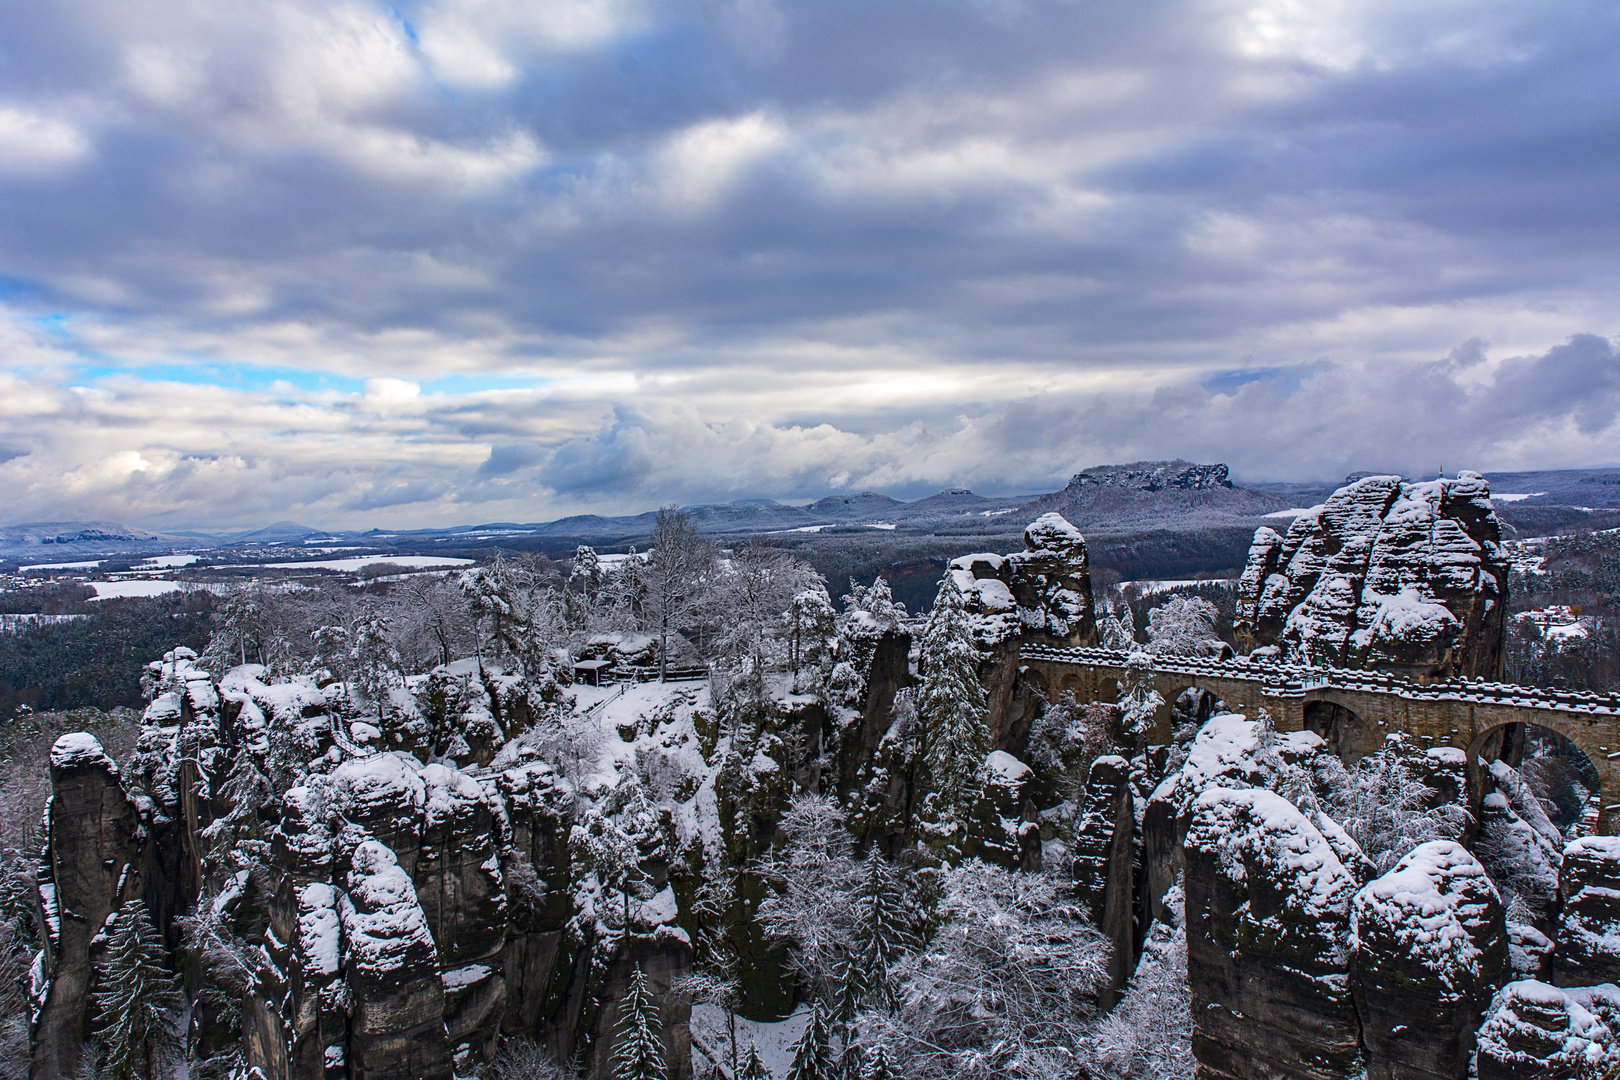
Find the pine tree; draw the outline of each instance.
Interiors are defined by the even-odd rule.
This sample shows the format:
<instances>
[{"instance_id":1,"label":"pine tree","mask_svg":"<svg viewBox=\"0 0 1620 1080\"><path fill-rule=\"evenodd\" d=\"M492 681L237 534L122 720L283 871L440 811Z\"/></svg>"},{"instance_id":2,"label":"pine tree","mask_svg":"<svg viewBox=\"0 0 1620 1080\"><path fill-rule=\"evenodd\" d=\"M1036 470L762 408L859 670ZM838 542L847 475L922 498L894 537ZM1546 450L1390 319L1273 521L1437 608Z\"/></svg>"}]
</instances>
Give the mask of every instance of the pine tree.
<instances>
[{"instance_id":1,"label":"pine tree","mask_svg":"<svg viewBox=\"0 0 1620 1080\"><path fill-rule=\"evenodd\" d=\"M615 1035L615 1047L611 1063L613 1080L665 1080L667 1073L662 1036L658 1030L658 1008L652 1001L642 969L638 963L633 972Z\"/></svg>"},{"instance_id":2,"label":"pine tree","mask_svg":"<svg viewBox=\"0 0 1620 1080\"><path fill-rule=\"evenodd\" d=\"M813 1008L810 1022L795 1046L794 1057L787 1076L787 1080L835 1080L837 1074L830 1044L830 1035L827 1021L818 1002Z\"/></svg>"},{"instance_id":3,"label":"pine tree","mask_svg":"<svg viewBox=\"0 0 1620 1080\"><path fill-rule=\"evenodd\" d=\"M961 817L972 800L976 784L990 749L987 698L976 674L979 656L961 594L950 574L946 574L922 638L921 657L924 670L917 706L926 731L925 756L941 813L948 820Z\"/></svg>"},{"instance_id":4,"label":"pine tree","mask_svg":"<svg viewBox=\"0 0 1620 1080\"><path fill-rule=\"evenodd\" d=\"M917 944L910 925L899 880L893 868L874 844L868 851L854 897L858 918L854 934L855 949L848 970L852 977L846 980L840 1010L841 1019L849 1019L858 1007L874 997L884 1004L893 1002L888 975L889 968L905 950Z\"/></svg>"},{"instance_id":5,"label":"pine tree","mask_svg":"<svg viewBox=\"0 0 1620 1080\"><path fill-rule=\"evenodd\" d=\"M737 1074L737 1080L772 1080L770 1073L763 1064L755 1047L751 1044Z\"/></svg>"},{"instance_id":6,"label":"pine tree","mask_svg":"<svg viewBox=\"0 0 1620 1080\"><path fill-rule=\"evenodd\" d=\"M859 1075L859 1080L897 1080L898 1076L890 1062L886 1049L880 1043L867 1054Z\"/></svg>"},{"instance_id":7,"label":"pine tree","mask_svg":"<svg viewBox=\"0 0 1620 1080\"><path fill-rule=\"evenodd\" d=\"M107 1075L115 1080L155 1077L157 1050L174 1039L172 1014L180 1002L178 982L165 966L162 942L148 917L143 901L130 900L119 909L109 941L105 960L98 964L99 981L94 997L101 1024L100 1036L108 1048Z\"/></svg>"}]
</instances>

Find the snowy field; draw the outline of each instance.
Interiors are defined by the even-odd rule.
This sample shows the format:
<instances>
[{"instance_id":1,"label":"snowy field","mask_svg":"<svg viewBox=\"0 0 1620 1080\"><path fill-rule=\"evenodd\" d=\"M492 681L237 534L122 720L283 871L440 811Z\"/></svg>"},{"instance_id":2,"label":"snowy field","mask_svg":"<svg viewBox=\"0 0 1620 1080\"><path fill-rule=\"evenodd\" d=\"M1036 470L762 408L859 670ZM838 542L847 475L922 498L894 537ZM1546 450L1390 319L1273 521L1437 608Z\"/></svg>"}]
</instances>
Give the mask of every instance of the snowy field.
<instances>
[{"instance_id":1,"label":"snowy field","mask_svg":"<svg viewBox=\"0 0 1620 1080\"><path fill-rule=\"evenodd\" d=\"M102 560L35 564L19 567L19 572L24 573L39 570L75 569L87 569L99 567Z\"/></svg>"},{"instance_id":2,"label":"snowy field","mask_svg":"<svg viewBox=\"0 0 1620 1080\"><path fill-rule=\"evenodd\" d=\"M1237 578L1210 578L1208 579L1174 579L1142 580L1122 582L1120 588L1131 587L1141 596L1153 595L1181 587L1215 585L1229 589L1235 587Z\"/></svg>"},{"instance_id":3,"label":"snowy field","mask_svg":"<svg viewBox=\"0 0 1620 1080\"><path fill-rule=\"evenodd\" d=\"M420 556L367 555L339 559L281 562L258 564L261 568L282 569L328 569L336 571L357 572L368 565L379 562L417 569L433 567L456 567L472 565L476 560L463 558Z\"/></svg>"},{"instance_id":4,"label":"snowy field","mask_svg":"<svg viewBox=\"0 0 1620 1080\"><path fill-rule=\"evenodd\" d=\"M744 1058L751 1043L756 1049L762 1062L776 1080L787 1077L792 1060L794 1043L801 1037L809 1019L809 1011L802 1007L785 1020L774 1023L757 1023L739 1017L736 1022L739 1059ZM722 1064L729 1076L729 1040L725 1011L716 1006L699 1004L692 1007L690 1024L694 1075L703 1076L711 1064Z\"/></svg>"},{"instance_id":5,"label":"snowy field","mask_svg":"<svg viewBox=\"0 0 1620 1080\"><path fill-rule=\"evenodd\" d=\"M94 601L112 598L141 597L152 597L183 590L187 587L181 582L159 579L127 579L114 581L99 581L89 583L97 594L89 600Z\"/></svg>"},{"instance_id":6,"label":"snowy field","mask_svg":"<svg viewBox=\"0 0 1620 1080\"><path fill-rule=\"evenodd\" d=\"M157 556L146 559L131 568L136 571L174 569L194 564L199 560L199 556L195 554Z\"/></svg>"}]
</instances>

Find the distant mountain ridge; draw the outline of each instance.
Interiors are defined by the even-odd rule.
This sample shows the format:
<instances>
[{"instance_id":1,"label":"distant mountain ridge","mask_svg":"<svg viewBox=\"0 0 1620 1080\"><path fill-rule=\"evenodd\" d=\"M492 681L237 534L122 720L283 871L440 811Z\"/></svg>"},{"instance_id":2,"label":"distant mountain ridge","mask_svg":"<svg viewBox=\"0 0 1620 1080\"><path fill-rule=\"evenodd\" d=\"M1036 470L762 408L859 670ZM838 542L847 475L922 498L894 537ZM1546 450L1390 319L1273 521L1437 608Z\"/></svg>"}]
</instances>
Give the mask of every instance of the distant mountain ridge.
<instances>
[{"instance_id":1,"label":"distant mountain ridge","mask_svg":"<svg viewBox=\"0 0 1620 1080\"><path fill-rule=\"evenodd\" d=\"M1269 514L1320 503L1339 483L1235 483L1225 463L1200 464L1177 459L1094 466L1077 472L1062 490L1038 496L985 497L959 486L908 502L872 490L832 494L801 507L761 498L682 507L697 529L720 538L805 534L905 537L991 538L1015 534L1041 513L1058 512L1091 537L1117 545L1145 532L1234 536L1251 531ZM299 545L324 538L389 547L480 548L526 537L605 545L644 542L656 523L657 511L622 516L576 515L545 522L509 522L408 530L320 530L288 519L244 532L162 534L113 522L34 522L0 527L0 555L14 561L81 558L163 550L262 544ZM1525 497L1497 503L1498 517L1524 535L1572 527L1620 513L1620 468L1486 474L1494 492Z\"/></svg>"}]
</instances>

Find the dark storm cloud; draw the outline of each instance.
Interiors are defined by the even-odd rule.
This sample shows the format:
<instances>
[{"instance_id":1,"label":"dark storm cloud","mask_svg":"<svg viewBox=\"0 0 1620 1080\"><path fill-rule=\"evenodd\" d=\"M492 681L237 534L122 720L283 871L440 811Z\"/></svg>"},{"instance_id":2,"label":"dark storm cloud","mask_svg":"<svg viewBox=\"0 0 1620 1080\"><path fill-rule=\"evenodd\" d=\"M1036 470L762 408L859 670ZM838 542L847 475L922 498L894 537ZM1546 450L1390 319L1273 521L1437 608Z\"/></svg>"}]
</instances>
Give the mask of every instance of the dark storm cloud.
<instances>
[{"instance_id":1,"label":"dark storm cloud","mask_svg":"<svg viewBox=\"0 0 1620 1080\"><path fill-rule=\"evenodd\" d=\"M158 518L219 499L247 518L297 504L340 524L361 513L432 519L722 495L808 496L855 484L915 492L962 480L1032 489L1099 460L1179 454L1230 460L1251 477L1473 455L1479 468L1582 463L1614 423L1620 144L1620 14L1611 4L1187 2L1170 4L1021 2L407 3L279 1L234 8L134 2L0 6L0 297L12 380L5 445L35 449L0 464L0 476L36 507ZM341 389L218 390L187 368L300 370ZM469 381L454 393L430 392L447 375Z\"/></svg>"}]
</instances>

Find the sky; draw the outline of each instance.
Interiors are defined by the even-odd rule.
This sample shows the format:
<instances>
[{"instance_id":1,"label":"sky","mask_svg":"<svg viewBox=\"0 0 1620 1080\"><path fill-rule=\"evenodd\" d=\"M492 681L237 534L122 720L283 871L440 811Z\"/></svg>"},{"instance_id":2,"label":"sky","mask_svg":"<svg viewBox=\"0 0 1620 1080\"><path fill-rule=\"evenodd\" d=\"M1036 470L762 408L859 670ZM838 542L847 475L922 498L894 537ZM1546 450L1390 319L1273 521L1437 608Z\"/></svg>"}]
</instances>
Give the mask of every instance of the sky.
<instances>
[{"instance_id":1,"label":"sky","mask_svg":"<svg viewBox=\"0 0 1620 1080\"><path fill-rule=\"evenodd\" d=\"M1328 480L1354 470L1554 469L1620 462L1620 7L1608 0L1199 0L911 0L691 0L426 0L422 2L88 0L0 6L0 521L111 520L153 528L244 528L288 518L325 528L408 527L642 511L659 505L874 489L910 499L952 485L994 494L1049 491L1088 465L1174 457L1227 463L1242 480Z\"/></svg>"}]
</instances>

